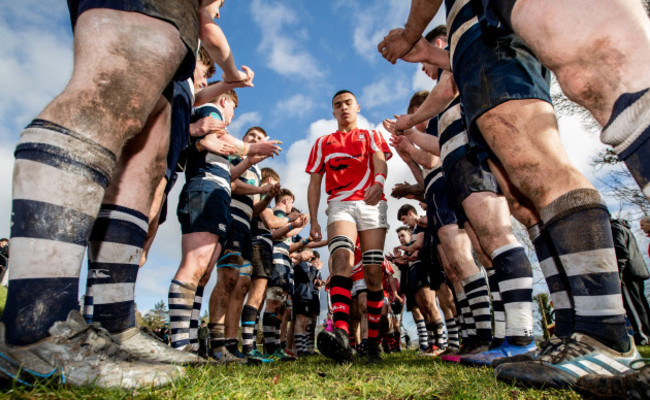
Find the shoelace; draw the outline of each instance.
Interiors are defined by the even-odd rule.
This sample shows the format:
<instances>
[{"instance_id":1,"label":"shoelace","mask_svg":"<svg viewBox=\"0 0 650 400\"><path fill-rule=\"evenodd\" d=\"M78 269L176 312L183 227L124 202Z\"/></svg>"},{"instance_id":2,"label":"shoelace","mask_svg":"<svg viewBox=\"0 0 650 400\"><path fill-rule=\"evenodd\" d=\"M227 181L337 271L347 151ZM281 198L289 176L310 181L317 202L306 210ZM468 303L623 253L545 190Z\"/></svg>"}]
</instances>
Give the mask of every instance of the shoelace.
<instances>
[{"instance_id":1,"label":"shoelace","mask_svg":"<svg viewBox=\"0 0 650 400\"><path fill-rule=\"evenodd\" d=\"M636 360L635 360L630 363L630 368L637 370L639 370L648 365L650 365L650 358L641 358Z\"/></svg>"}]
</instances>

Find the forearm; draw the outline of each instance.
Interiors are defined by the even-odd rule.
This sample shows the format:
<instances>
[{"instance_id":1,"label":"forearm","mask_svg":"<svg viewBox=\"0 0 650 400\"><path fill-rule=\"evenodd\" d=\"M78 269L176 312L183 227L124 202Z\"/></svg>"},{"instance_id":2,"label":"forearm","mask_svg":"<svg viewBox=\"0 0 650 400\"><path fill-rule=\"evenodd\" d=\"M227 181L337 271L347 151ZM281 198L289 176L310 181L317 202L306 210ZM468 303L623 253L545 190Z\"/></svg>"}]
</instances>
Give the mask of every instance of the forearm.
<instances>
[{"instance_id":1,"label":"forearm","mask_svg":"<svg viewBox=\"0 0 650 400\"><path fill-rule=\"evenodd\" d=\"M416 180L417 184L423 189L424 189L424 183L423 174L421 169L417 163L413 160L410 160L412 161L406 163L410 170L411 170L412 174Z\"/></svg>"},{"instance_id":2,"label":"forearm","mask_svg":"<svg viewBox=\"0 0 650 400\"><path fill-rule=\"evenodd\" d=\"M244 158L239 164L235 165L231 165L230 172L231 177L231 181L233 181L240 177L243 173L249 169L251 165L248 159Z\"/></svg>"},{"instance_id":3,"label":"forearm","mask_svg":"<svg viewBox=\"0 0 650 400\"><path fill-rule=\"evenodd\" d=\"M410 11L405 27L407 38L414 44L422 35L424 31L437 12L443 0L412 0Z\"/></svg>"},{"instance_id":4,"label":"forearm","mask_svg":"<svg viewBox=\"0 0 650 400\"><path fill-rule=\"evenodd\" d=\"M312 220L312 223L317 223L317 218L319 205L320 201L321 191L321 187L322 175L318 174L312 174L310 178L310 182L308 188L308 204L309 214Z\"/></svg>"},{"instance_id":5,"label":"forearm","mask_svg":"<svg viewBox=\"0 0 650 400\"><path fill-rule=\"evenodd\" d=\"M248 184L237 179L231 180L231 186L233 194L246 195L252 195L260 193L260 187L255 185Z\"/></svg>"},{"instance_id":6,"label":"forearm","mask_svg":"<svg viewBox=\"0 0 650 400\"><path fill-rule=\"evenodd\" d=\"M253 215L255 216L260 215L267 209L269 204L270 204L271 198L271 197L267 195L267 196L260 200L254 203L253 210Z\"/></svg>"},{"instance_id":7,"label":"forearm","mask_svg":"<svg viewBox=\"0 0 650 400\"><path fill-rule=\"evenodd\" d=\"M236 80L239 75L231 49L225 35L221 29L214 21L209 12L203 9L200 16L200 34L201 42L208 52L210 56L219 66L225 72L226 82L229 79Z\"/></svg>"},{"instance_id":8,"label":"forearm","mask_svg":"<svg viewBox=\"0 0 650 400\"><path fill-rule=\"evenodd\" d=\"M413 128L413 133L408 135L408 138L422 150L435 156L439 156L440 152L439 141L438 137L418 131Z\"/></svg>"},{"instance_id":9,"label":"forearm","mask_svg":"<svg viewBox=\"0 0 650 400\"><path fill-rule=\"evenodd\" d=\"M233 83L229 83L222 81L210 85L196 92L195 98L194 107L197 107L201 105L205 104L211 100L216 98L220 95L228 91L237 87L237 85Z\"/></svg>"},{"instance_id":10,"label":"forearm","mask_svg":"<svg viewBox=\"0 0 650 400\"><path fill-rule=\"evenodd\" d=\"M409 154L414 162L418 165L424 168L430 169L434 167L437 162L438 157L427 151L413 147L409 152ZM418 177L415 178L418 179Z\"/></svg>"}]
</instances>

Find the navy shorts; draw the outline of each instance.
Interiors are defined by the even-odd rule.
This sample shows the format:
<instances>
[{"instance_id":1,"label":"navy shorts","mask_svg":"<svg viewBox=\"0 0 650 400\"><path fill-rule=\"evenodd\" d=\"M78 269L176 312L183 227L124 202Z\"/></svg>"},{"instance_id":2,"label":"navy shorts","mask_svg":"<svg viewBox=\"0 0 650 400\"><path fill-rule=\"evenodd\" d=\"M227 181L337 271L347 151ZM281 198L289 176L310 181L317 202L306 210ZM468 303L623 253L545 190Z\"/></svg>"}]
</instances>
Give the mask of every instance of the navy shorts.
<instances>
[{"instance_id":1,"label":"navy shorts","mask_svg":"<svg viewBox=\"0 0 650 400\"><path fill-rule=\"evenodd\" d=\"M211 191L189 191L183 190L180 195L177 211L177 214L181 227L182 234L202 232L207 232L219 236L221 242L225 242L232 220L229 207L230 203L230 197L226 191L221 189L216 189Z\"/></svg>"},{"instance_id":2,"label":"navy shorts","mask_svg":"<svg viewBox=\"0 0 650 400\"><path fill-rule=\"evenodd\" d=\"M77 19L85 10L102 8L128 12L137 12L170 23L176 27L184 44L189 49L174 79L179 80L184 80L192 76L195 64L195 54L197 53L199 36L199 0L68 0L68 4L73 30L76 24Z\"/></svg>"},{"instance_id":3,"label":"navy shorts","mask_svg":"<svg viewBox=\"0 0 650 400\"><path fill-rule=\"evenodd\" d=\"M313 293L313 297L309 304L309 309L312 314L316 315L320 314L320 307L321 305L320 300L320 296Z\"/></svg>"},{"instance_id":4,"label":"navy shorts","mask_svg":"<svg viewBox=\"0 0 650 400\"><path fill-rule=\"evenodd\" d=\"M312 305L310 301L305 301L299 300L301 301L295 301L293 310L295 315L300 315L311 316L313 312L312 307Z\"/></svg>"},{"instance_id":5,"label":"navy shorts","mask_svg":"<svg viewBox=\"0 0 650 400\"><path fill-rule=\"evenodd\" d=\"M245 261L252 261L252 235L250 229L243 224L235 220L232 223L227 235L227 239L223 250L228 250L232 252L238 252Z\"/></svg>"},{"instance_id":6,"label":"navy shorts","mask_svg":"<svg viewBox=\"0 0 650 400\"><path fill-rule=\"evenodd\" d=\"M481 135L475 123L479 116L502 103L510 100L537 99L551 103L551 98L549 90L550 80L550 72L540 64L532 52L516 35L503 33L490 35L484 34L471 43L458 60L458 65L453 65L453 75L459 90L466 124L470 140L470 145L488 149L487 144Z\"/></svg>"},{"instance_id":7,"label":"navy shorts","mask_svg":"<svg viewBox=\"0 0 650 400\"><path fill-rule=\"evenodd\" d=\"M254 238L252 241L252 256L251 263L253 268L252 270L251 279L269 279L273 268L273 254L272 256L273 246L271 244L262 239Z\"/></svg>"},{"instance_id":8,"label":"navy shorts","mask_svg":"<svg viewBox=\"0 0 650 400\"><path fill-rule=\"evenodd\" d=\"M431 172L434 176L428 183L426 187L425 196L427 207L426 213L427 217L428 225L433 232L437 232L441 227L448 225L457 224L457 218L451 203L450 203L448 194L445 188L445 183L446 179L441 167ZM435 237L438 238L436 233Z\"/></svg>"},{"instance_id":9,"label":"navy shorts","mask_svg":"<svg viewBox=\"0 0 650 400\"><path fill-rule=\"evenodd\" d=\"M268 282L267 287L278 287L282 288L286 292L291 292L290 276L290 268L283 264L274 263L271 272Z\"/></svg>"},{"instance_id":10,"label":"navy shorts","mask_svg":"<svg viewBox=\"0 0 650 400\"><path fill-rule=\"evenodd\" d=\"M408 291L414 294L421 288L430 286L430 280L428 266L421 262L416 262L409 267L408 287Z\"/></svg>"},{"instance_id":11,"label":"navy shorts","mask_svg":"<svg viewBox=\"0 0 650 400\"><path fill-rule=\"evenodd\" d=\"M172 107L170 142L167 157L167 167L165 175L167 179L167 185L165 189L166 195L170 192L176 180L172 177L176 175L177 165L183 151L187 148L190 139L189 128L191 120L191 111L193 102L190 85L191 83L187 81L173 83L173 96L171 105Z\"/></svg>"}]
</instances>

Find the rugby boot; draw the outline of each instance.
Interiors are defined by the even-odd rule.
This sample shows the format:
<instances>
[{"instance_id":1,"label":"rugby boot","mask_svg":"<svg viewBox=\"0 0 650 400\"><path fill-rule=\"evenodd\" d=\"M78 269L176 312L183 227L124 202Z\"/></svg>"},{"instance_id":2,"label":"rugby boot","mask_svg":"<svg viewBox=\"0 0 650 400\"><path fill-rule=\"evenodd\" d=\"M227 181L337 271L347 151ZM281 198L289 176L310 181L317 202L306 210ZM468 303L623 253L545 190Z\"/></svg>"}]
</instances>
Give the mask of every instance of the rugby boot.
<instances>
[{"instance_id":1,"label":"rugby boot","mask_svg":"<svg viewBox=\"0 0 650 400\"><path fill-rule=\"evenodd\" d=\"M118 343L108 332L97 324L87 325L82 315L77 310L72 310L65 321L56 321L49 330L50 336L38 342L22 347L22 349L28 351L56 369L60 376L61 382L78 386L88 385L106 388L110 387L133 388L144 386L158 386L168 383L184 374L184 369L178 366L146 362L142 362ZM27 358L24 363L27 369L40 371L41 365L32 368Z\"/></svg>"},{"instance_id":2,"label":"rugby boot","mask_svg":"<svg viewBox=\"0 0 650 400\"><path fill-rule=\"evenodd\" d=\"M563 339L561 343L554 345L536 360L502 364L495 368L495 375L500 379L510 383L517 383L526 387L564 388L573 386L580 377L590 374L599 375L611 375L618 376L632 373L631 364L640 357L632 340L630 343L630 349L626 352L618 352L585 334L575 333L570 337Z\"/></svg>"},{"instance_id":3,"label":"rugby boot","mask_svg":"<svg viewBox=\"0 0 650 400\"><path fill-rule=\"evenodd\" d=\"M335 328L333 332L323 331L320 332L317 339L317 345L319 350L322 354L338 363L350 362L352 357L352 349L350 345L348 333L341 329Z\"/></svg>"},{"instance_id":4,"label":"rugby boot","mask_svg":"<svg viewBox=\"0 0 650 400\"><path fill-rule=\"evenodd\" d=\"M534 352L537 348L534 341L525 346L518 346L510 344L506 339L502 344L490 350L481 353L465 355L460 360L461 364L467 365L484 366L490 366L495 360L507 357Z\"/></svg>"},{"instance_id":5,"label":"rugby boot","mask_svg":"<svg viewBox=\"0 0 650 400\"><path fill-rule=\"evenodd\" d=\"M622 399L639 400L650 399L650 365L645 365L641 369L626 375L586 375L580 378L573 387L578 392L586 399ZM639 361L646 362L650 360L644 359ZM634 362L631 367L635 367Z\"/></svg>"},{"instance_id":6,"label":"rugby boot","mask_svg":"<svg viewBox=\"0 0 650 400\"><path fill-rule=\"evenodd\" d=\"M234 364L240 364L238 365L246 364L247 362L246 358L240 358L230 353L227 349L223 348L223 351L219 352L212 352L211 356L217 364L225 365Z\"/></svg>"},{"instance_id":7,"label":"rugby boot","mask_svg":"<svg viewBox=\"0 0 650 400\"><path fill-rule=\"evenodd\" d=\"M381 352L379 344L376 340L369 340L367 345L366 360L368 364L382 364Z\"/></svg>"},{"instance_id":8,"label":"rugby boot","mask_svg":"<svg viewBox=\"0 0 650 400\"><path fill-rule=\"evenodd\" d=\"M118 343L131 353L139 357L141 361L155 362L167 364L194 365L204 364L208 361L190 352L173 349L157 338L153 337L146 332L145 328L133 327L120 333L112 334Z\"/></svg>"},{"instance_id":9,"label":"rugby boot","mask_svg":"<svg viewBox=\"0 0 650 400\"><path fill-rule=\"evenodd\" d=\"M530 352L497 359L492 362L491 366L495 368L502 364L515 362L532 361L538 359L540 355L553 350L558 345L563 343L562 338L555 336L551 337L551 338L540 343L538 348Z\"/></svg>"},{"instance_id":10,"label":"rugby boot","mask_svg":"<svg viewBox=\"0 0 650 400\"><path fill-rule=\"evenodd\" d=\"M253 349L255 350L243 355L248 359L249 363L251 363L251 360L256 360L258 361L253 361L252 365L253 364L270 363L275 361L271 359L263 356L257 349Z\"/></svg>"}]
</instances>

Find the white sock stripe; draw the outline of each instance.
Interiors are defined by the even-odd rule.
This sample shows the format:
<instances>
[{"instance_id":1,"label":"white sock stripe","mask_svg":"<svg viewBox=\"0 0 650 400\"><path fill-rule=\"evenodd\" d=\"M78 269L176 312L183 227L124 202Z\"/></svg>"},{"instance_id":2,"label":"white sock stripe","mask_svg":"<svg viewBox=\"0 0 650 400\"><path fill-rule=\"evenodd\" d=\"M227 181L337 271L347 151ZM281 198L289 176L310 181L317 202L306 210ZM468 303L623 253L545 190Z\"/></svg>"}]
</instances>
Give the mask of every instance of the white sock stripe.
<instances>
[{"instance_id":1,"label":"white sock stripe","mask_svg":"<svg viewBox=\"0 0 650 400\"><path fill-rule=\"evenodd\" d=\"M186 317L189 325L189 321L191 317L191 310L189 309L175 309L173 308L168 310L170 311L168 312L170 317Z\"/></svg>"},{"instance_id":2,"label":"white sock stripe","mask_svg":"<svg viewBox=\"0 0 650 400\"><path fill-rule=\"evenodd\" d=\"M559 271L552 256L548 258L543 260L539 260L540 268L542 269L543 275L547 278L555 276L559 274Z\"/></svg>"},{"instance_id":3,"label":"white sock stripe","mask_svg":"<svg viewBox=\"0 0 650 400\"><path fill-rule=\"evenodd\" d=\"M501 293L514 290L527 289L532 289L533 283L533 277L526 277L524 278L518 278L501 281L499 283L499 290Z\"/></svg>"},{"instance_id":4,"label":"white sock stripe","mask_svg":"<svg viewBox=\"0 0 650 400\"><path fill-rule=\"evenodd\" d=\"M510 250L517 248L522 248L523 250L523 246L520 243L516 242L512 243L510 243L500 247L493 251L491 255L491 259L493 260L500 255Z\"/></svg>"},{"instance_id":5,"label":"white sock stripe","mask_svg":"<svg viewBox=\"0 0 650 400\"><path fill-rule=\"evenodd\" d=\"M123 211L117 210L100 209L98 214L98 218L116 220L128 222L136 226L146 232L149 226L147 219L142 219L137 216Z\"/></svg>"},{"instance_id":6,"label":"white sock stripe","mask_svg":"<svg viewBox=\"0 0 650 400\"><path fill-rule=\"evenodd\" d=\"M82 246L70 243L44 239L17 237L11 238L11 253L21 257L9 257L9 280L18 279L63 278L78 278L80 271L80 260L82 260L85 252L85 246ZM38 252L33 250L38 248Z\"/></svg>"},{"instance_id":7,"label":"white sock stripe","mask_svg":"<svg viewBox=\"0 0 650 400\"><path fill-rule=\"evenodd\" d=\"M614 247L603 249L597 249L562 255L560 257L562 263L565 267L567 276L570 277L588 274L611 273L618 273L618 269Z\"/></svg>"},{"instance_id":8,"label":"white sock stripe","mask_svg":"<svg viewBox=\"0 0 650 400\"><path fill-rule=\"evenodd\" d=\"M574 302L576 315L590 317L621 315L625 315L625 310L623 304L621 294L616 294L614 295L590 296L574 296Z\"/></svg>"},{"instance_id":9,"label":"white sock stripe","mask_svg":"<svg viewBox=\"0 0 650 400\"><path fill-rule=\"evenodd\" d=\"M648 91L633 103L627 106L624 110L619 113L613 121L608 122L608 124L601 132L600 138L603 143L613 146L619 154L634 142L648 127L647 118L649 110L648 105L650 102L650 91Z\"/></svg>"},{"instance_id":10,"label":"white sock stripe","mask_svg":"<svg viewBox=\"0 0 650 400\"><path fill-rule=\"evenodd\" d=\"M476 328L479 329L491 329L492 327L491 321L478 321L480 322L475 322Z\"/></svg>"},{"instance_id":11,"label":"white sock stripe","mask_svg":"<svg viewBox=\"0 0 650 400\"><path fill-rule=\"evenodd\" d=\"M140 260L143 250L141 247L126 244L102 241L103 242L90 242L88 250L89 258L92 262L103 263L126 264L139 265Z\"/></svg>"},{"instance_id":12,"label":"white sock stripe","mask_svg":"<svg viewBox=\"0 0 650 400\"><path fill-rule=\"evenodd\" d=\"M20 175L23 179L13 184L13 199L33 200L65 207L93 217L96 215L99 203L103 197L104 189L101 185L94 183L90 179L44 164L18 158L15 163L14 170L14 176ZM80 196L79 187L83 187L84 196ZM47 185L43 185L43 177L47 177ZM98 200L96 202L90 199Z\"/></svg>"},{"instance_id":13,"label":"white sock stripe","mask_svg":"<svg viewBox=\"0 0 650 400\"><path fill-rule=\"evenodd\" d=\"M134 301L134 296L135 282L129 283L94 284L93 302L95 306L99 305L116 303L121 302Z\"/></svg>"},{"instance_id":14,"label":"white sock stripe","mask_svg":"<svg viewBox=\"0 0 650 400\"><path fill-rule=\"evenodd\" d=\"M551 300L555 309L557 310L564 309L571 309L572 307L568 292L564 291L559 292L550 293Z\"/></svg>"},{"instance_id":15,"label":"white sock stripe","mask_svg":"<svg viewBox=\"0 0 650 400\"><path fill-rule=\"evenodd\" d=\"M186 308L191 311L193 308L193 299L192 299L188 297L184 297L186 298L169 298L168 301L168 305L170 309L174 306L179 306L183 308ZM180 308L178 307L173 307L176 308Z\"/></svg>"}]
</instances>

